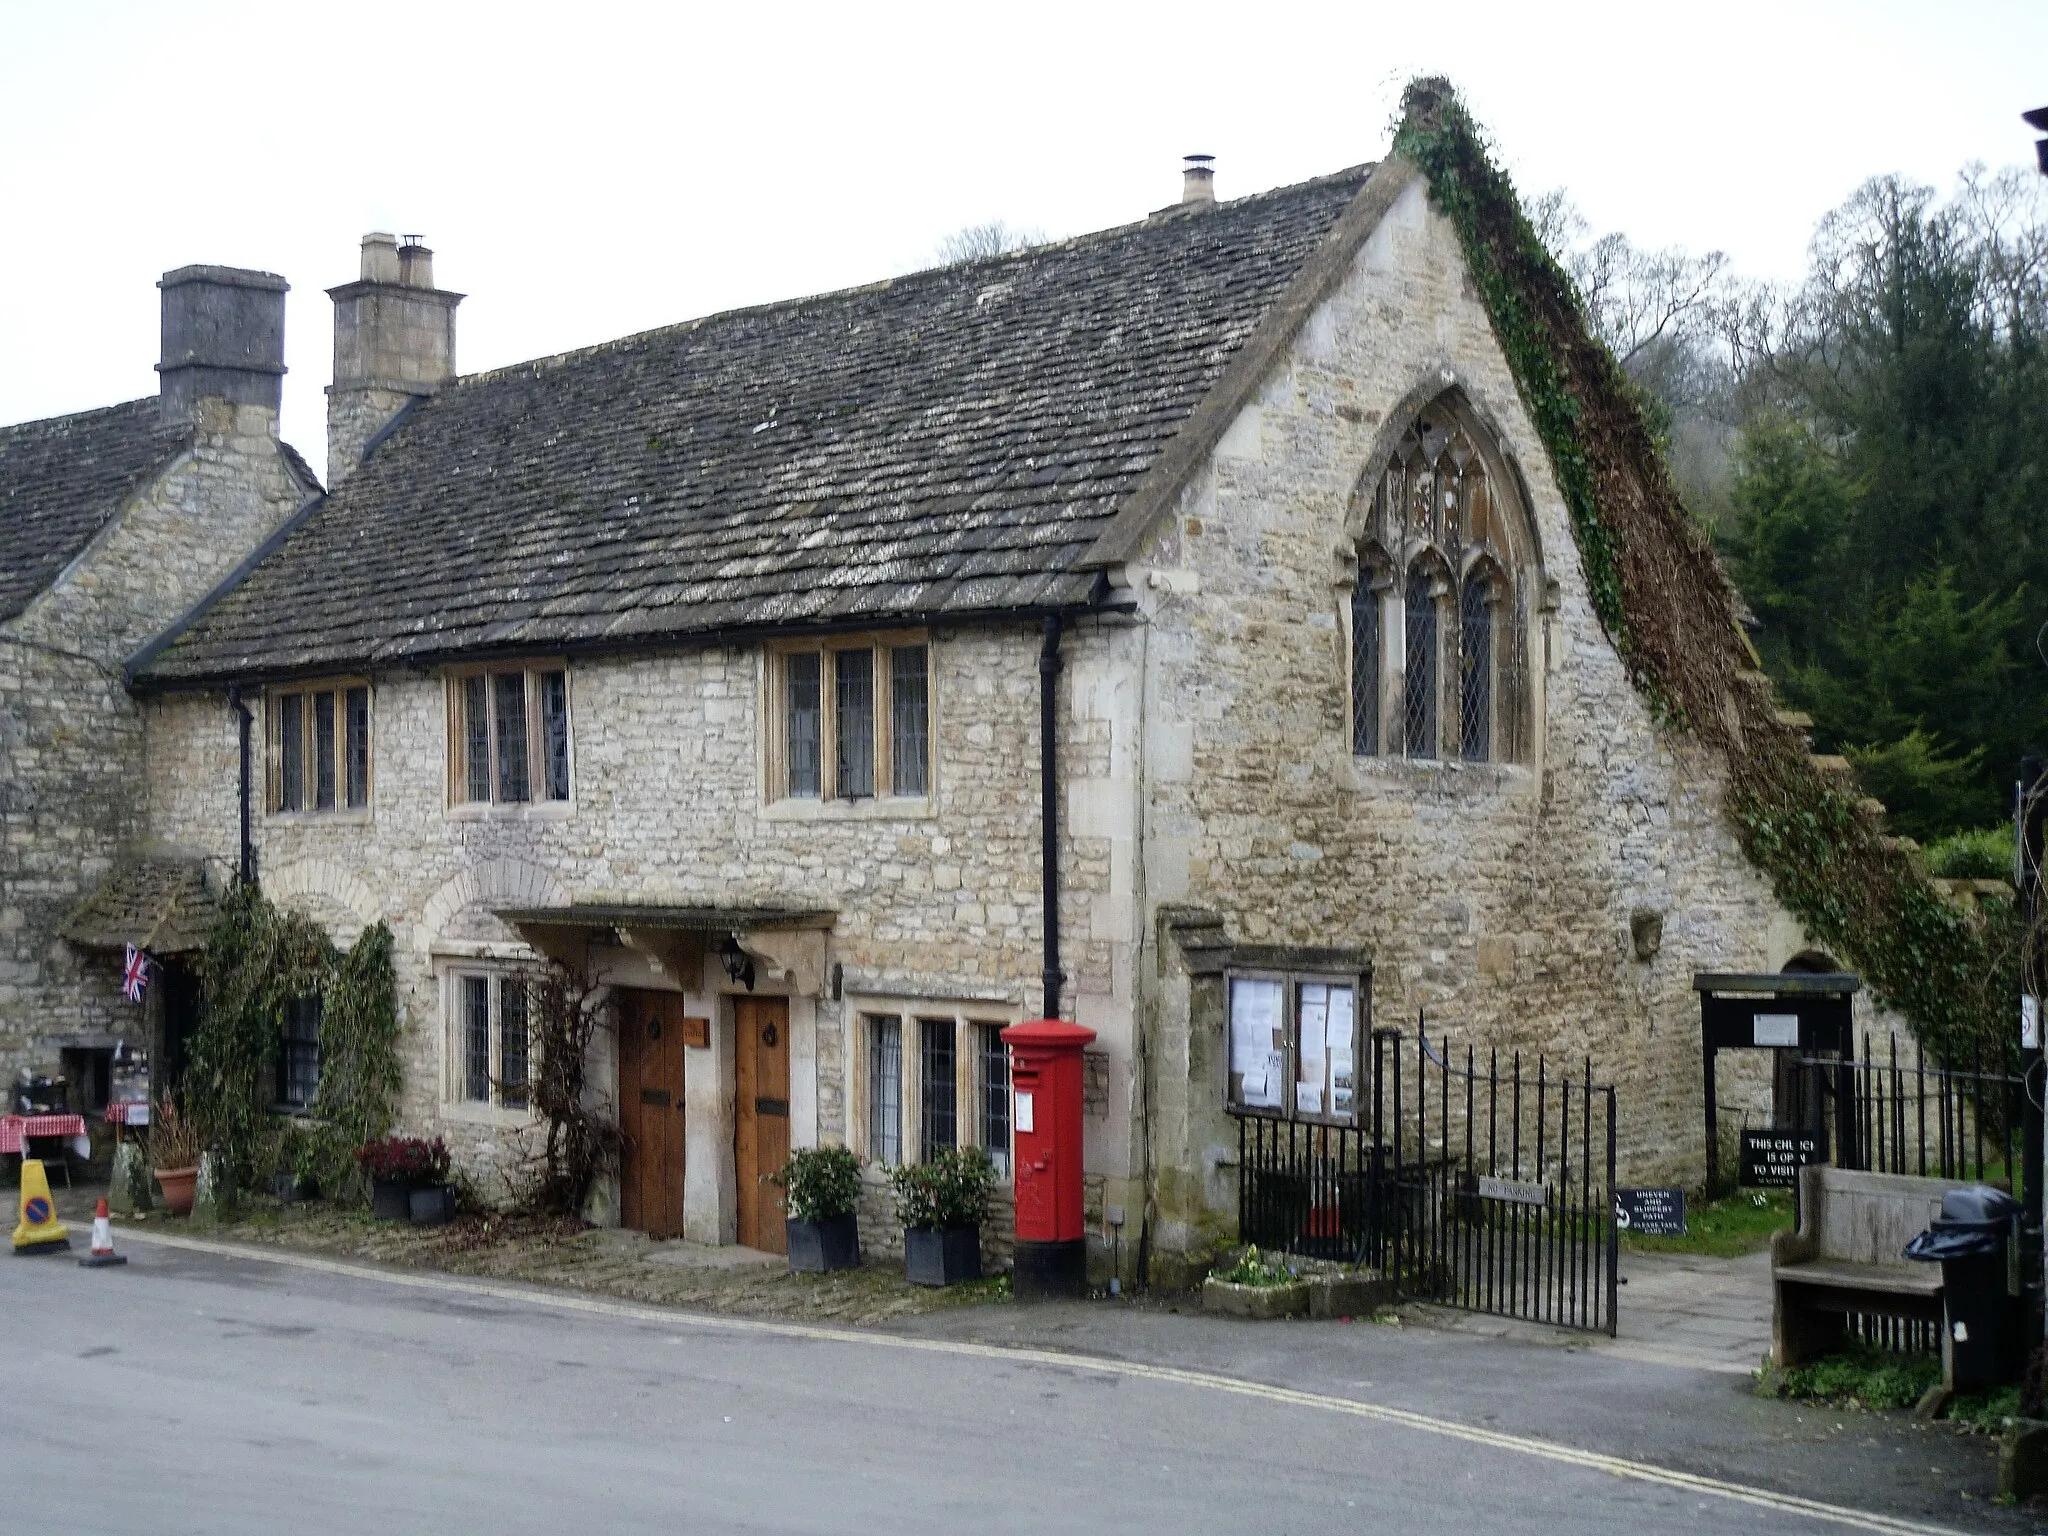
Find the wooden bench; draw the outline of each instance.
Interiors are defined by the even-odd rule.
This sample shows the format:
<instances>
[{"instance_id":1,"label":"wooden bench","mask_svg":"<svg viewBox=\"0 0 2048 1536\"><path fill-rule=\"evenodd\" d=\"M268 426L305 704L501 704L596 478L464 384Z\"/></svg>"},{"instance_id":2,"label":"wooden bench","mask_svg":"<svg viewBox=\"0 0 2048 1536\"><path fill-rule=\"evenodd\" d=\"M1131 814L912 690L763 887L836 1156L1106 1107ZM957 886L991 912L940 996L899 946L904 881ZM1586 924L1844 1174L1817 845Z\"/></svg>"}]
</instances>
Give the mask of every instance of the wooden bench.
<instances>
[{"instance_id":1,"label":"wooden bench","mask_svg":"<svg viewBox=\"0 0 2048 1536\"><path fill-rule=\"evenodd\" d=\"M1845 1170L1815 1164L1801 1169L1801 1213L1797 1231L1778 1231L1772 1238L1773 1312L1773 1363L1784 1369L1842 1348L1847 1315L1866 1314L1929 1322L1939 1329L1944 1317L1941 1266L1904 1260L1901 1250L1939 1214L1942 1196L1965 1182Z\"/></svg>"}]
</instances>

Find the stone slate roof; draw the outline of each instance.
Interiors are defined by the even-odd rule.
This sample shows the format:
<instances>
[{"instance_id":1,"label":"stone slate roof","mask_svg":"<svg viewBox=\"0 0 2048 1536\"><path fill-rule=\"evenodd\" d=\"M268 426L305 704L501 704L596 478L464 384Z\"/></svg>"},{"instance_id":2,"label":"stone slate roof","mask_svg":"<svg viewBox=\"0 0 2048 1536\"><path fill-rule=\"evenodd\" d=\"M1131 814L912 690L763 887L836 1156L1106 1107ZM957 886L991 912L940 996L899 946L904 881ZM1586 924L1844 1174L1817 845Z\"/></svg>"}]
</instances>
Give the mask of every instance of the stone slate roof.
<instances>
[{"instance_id":1,"label":"stone slate roof","mask_svg":"<svg viewBox=\"0 0 2048 1536\"><path fill-rule=\"evenodd\" d=\"M119 951L131 943L161 955L202 950L218 905L198 859L165 854L138 854L121 861L66 918L58 934L73 944L90 949Z\"/></svg>"},{"instance_id":2,"label":"stone slate roof","mask_svg":"<svg viewBox=\"0 0 2048 1536\"><path fill-rule=\"evenodd\" d=\"M1316 181L1207 207L1169 210L1135 225L843 292L719 315L516 367L460 378L411 410L362 466L136 672L145 687L425 660L483 651L618 648L739 629L947 617L1083 603L1094 585L1081 557L1365 183L1368 165Z\"/></svg>"},{"instance_id":3,"label":"stone slate roof","mask_svg":"<svg viewBox=\"0 0 2048 1536\"><path fill-rule=\"evenodd\" d=\"M61 573L126 502L192 443L190 427L164 425L156 396L117 405L0 428L0 621L16 616Z\"/></svg>"}]
</instances>

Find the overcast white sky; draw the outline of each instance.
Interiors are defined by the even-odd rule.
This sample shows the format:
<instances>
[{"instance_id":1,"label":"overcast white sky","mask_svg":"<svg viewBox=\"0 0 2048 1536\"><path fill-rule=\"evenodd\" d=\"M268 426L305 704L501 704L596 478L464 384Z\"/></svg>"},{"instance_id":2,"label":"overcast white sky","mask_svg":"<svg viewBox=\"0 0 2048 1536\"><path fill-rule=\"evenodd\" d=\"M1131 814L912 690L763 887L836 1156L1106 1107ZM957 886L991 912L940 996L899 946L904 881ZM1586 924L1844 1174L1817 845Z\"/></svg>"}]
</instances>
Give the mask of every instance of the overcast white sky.
<instances>
[{"instance_id":1,"label":"overcast white sky","mask_svg":"<svg viewBox=\"0 0 2048 1536\"><path fill-rule=\"evenodd\" d=\"M1994 0L1894 3L1341 3L930 5L519 4L0 0L0 422L42 417L155 392L158 275L192 261L269 268L291 279L284 431L320 468L330 353L328 287L351 279L364 230L425 234L443 286L467 292L457 335L463 371L506 364L709 312L872 280L922 265L946 233L993 216L1060 236L1128 221L1177 198L1181 154L1214 153L1221 197L1307 178L1381 155L1403 81L1426 70L1454 78L1525 191L1566 186L1599 232L1618 227L1643 244L1725 249L1751 275L1796 276L1813 222L1869 175L1894 170L1947 187L1965 161L2030 162L2023 109L2048 103L2048 5Z\"/></svg>"}]
</instances>

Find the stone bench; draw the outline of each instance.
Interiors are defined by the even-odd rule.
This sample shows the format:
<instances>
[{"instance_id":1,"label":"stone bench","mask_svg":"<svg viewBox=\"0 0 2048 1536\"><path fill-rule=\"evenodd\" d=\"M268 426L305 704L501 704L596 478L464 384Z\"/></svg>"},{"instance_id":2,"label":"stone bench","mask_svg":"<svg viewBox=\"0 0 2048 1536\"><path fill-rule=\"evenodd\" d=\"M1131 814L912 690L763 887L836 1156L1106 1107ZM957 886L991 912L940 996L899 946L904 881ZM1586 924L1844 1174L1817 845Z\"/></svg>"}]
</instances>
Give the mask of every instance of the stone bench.
<instances>
[{"instance_id":1,"label":"stone bench","mask_svg":"<svg viewBox=\"0 0 2048 1536\"><path fill-rule=\"evenodd\" d=\"M1965 1186L1963 1181L1861 1172L1811 1164L1800 1171L1800 1220L1796 1231L1778 1231L1772 1237L1773 1315L1773 1363L1783 1369L1841 1349L1848 1315L1864 1314L1943 1324L1941 1266L1907 1261L1901 1256L1906 1244L1936 1218L1945 1192Z\"/></svg>"}]
</instances>

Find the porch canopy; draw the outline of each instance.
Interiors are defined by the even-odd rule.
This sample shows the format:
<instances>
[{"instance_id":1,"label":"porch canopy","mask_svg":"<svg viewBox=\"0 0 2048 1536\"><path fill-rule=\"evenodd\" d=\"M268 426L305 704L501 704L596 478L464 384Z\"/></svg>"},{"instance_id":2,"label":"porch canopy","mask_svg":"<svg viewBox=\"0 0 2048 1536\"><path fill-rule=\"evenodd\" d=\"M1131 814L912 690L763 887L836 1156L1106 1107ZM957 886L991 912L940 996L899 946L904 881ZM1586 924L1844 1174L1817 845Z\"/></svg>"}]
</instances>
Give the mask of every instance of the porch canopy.
<instances>
[{"instance_id":1,"label":"porch canopy","mask_svg":"<svg viewBox=\"0 0 2048 1536\"><path fill-rule=\"evenodd\" d=\"M121 953L129 944L162 957L203 950L207 933L216 913L216 898L207 883L200 858L167 854L136 854L123 857L59 926L59 936L81 949Z\"/></svg>"},{"instance_id":2,"label":"porch canopy","mask_svg":"<svg viewBox=\"0 0 2048 1536\"><path fill-rule=\"evenodd\" d=\"M493 913L536 950L561 963L582 971L592 965L593 950L616 944L638 953L661 972L683 982L697 975L708 953L719 953L735 981L751 987L757 967L786 978L793 993L821 996L826 980L826 935L836 922L837 910L750 904L699 906L589 903L544 907L497 907Z\"/></svg>"}]
</instances>

